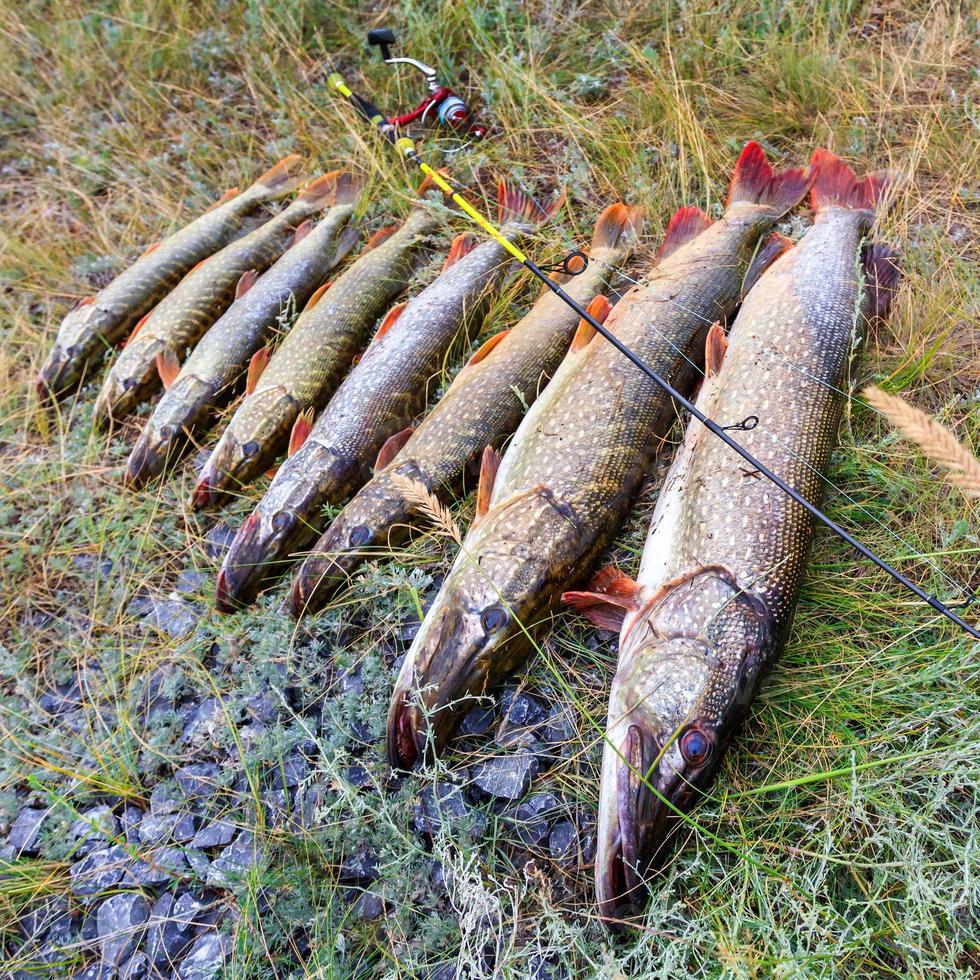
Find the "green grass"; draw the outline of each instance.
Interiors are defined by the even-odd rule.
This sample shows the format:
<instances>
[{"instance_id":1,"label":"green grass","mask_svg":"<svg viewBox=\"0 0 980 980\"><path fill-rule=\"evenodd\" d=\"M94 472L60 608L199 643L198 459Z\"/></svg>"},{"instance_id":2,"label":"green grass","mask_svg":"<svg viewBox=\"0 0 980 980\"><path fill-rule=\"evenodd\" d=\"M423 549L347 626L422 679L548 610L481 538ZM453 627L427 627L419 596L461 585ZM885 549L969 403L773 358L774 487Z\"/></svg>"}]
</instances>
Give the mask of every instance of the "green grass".
<instances>
[{"instance_id":1,"label":"green grass","mask_svg":"<svg viewBox=\"0 0 980 980\"><path fill-rule=\"evenodd\" d=\"M54 414L41 413L28 387L65 311L153 241L287 152L300 152L321 172L349 163L370 179L372 231L405 212L415 178L326 89L330 61L384 107L409 107L421 95L415 76L388 71L363 50L365 29L386 22L400 34L400 51L436 64L485 110L492 138L452 162L458 179L481 188L503 171L542 191L565 184L571 205L533 248L543 262L586 240L599 207L620 196L647 209L647 256L678 204L718 205L740 144L757 137L780 162L803 163L816 145L828 145L862 170L891 165L909 178L879 234L902 250L904 278L890 322L867 339L849 380L852 391L873 380L933 412L971 446L980 446L980 339L977 332L980 139L974 15L966 4L698 1L679 4L405 3L368 21L359 4L328 2L7 4L0 26L0 331L0 815L13 815L26 798L55 807L40 855L0 873L0 941L14 936L16 918L36 898L65 893L71 856L63 831L88 801L109 797L145 802L156 781L202 754L238 753L254 801L261 771L313 736L321 749L313 779L327 787L311 830L264 827L271 858L228 893L239 918L229 974L241 978L291 975L424 977L448 961L488 976L488 947L499 976L526 976L536 956L549 960L557 975L616 977L969 977L978 973L980 692L977 649L828 534L819 532L791 637L677 859L652 885L650 908L636 930L611 938L598 922L589 867L566 868L516 850L497 816L481 844L440 835L432 846L446 873L445 893L431 882L430 857L409 826L418 791L487 752L457 743L431 770L391 784L381 752L395 635L453 553L436 535L367 570L357 588L301 629L279 613L280 588L250 611L222 619L211 604L195 635L177 642L143 627L126 609L138 589L166 595L183 567L214 571L202 540L214 519L188 513L189 470L139 494L122 489L121 473L135 427L106 438L91 430L92 383ZM953 582L977 584L978 513L880 419L850 403L830 474L829 513L930 591L957 601ZM577 621L562 616L518 681L550 704L568 704L577 732L565 755L541 781L576 810L595 812L602 721L615 652ZM356 922L335 869L363 844L377 850L388 917ZM189 747L176 715L148 715L144 691L152 678L169 696L219 697L225 722ZM291 706L280 725L244 742L236 724L248 699L260 693L323 706L322 727ZM73 679L83 688L80 726L71 730L37 708L41 693ZM653 478L613 552L634 568L658 485ZM498 305L483 337L512 321L534 295L524 280ZM244 517L262 489L256 486L222 515L231 525ZM341 692L340 676L360 663L365 693ZM344 773L360 757L371 784L355 792ZM114 563L105 579L78 568L81 555ZM473 503L454 509L464 527Z\"/></svg>"}]
</instances>

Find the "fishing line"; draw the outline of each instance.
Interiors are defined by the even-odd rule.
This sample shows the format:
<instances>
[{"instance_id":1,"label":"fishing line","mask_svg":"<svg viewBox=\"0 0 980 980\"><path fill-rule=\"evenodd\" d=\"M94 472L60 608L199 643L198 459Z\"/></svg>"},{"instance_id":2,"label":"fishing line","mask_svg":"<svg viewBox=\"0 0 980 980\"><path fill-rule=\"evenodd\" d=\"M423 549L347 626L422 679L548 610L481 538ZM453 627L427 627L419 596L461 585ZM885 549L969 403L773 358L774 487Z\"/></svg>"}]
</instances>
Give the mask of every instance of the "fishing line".
<instances>
[{"instance_id":1,"label":"fishing line","mask_svg":"<svg viewBox=\"0 0 980 980\"><path fill-rule=\"evenodd\" d=\"M374 105L351 90L338 73L331 73L327 83L351 103L360 114L379 130L380 134L399 154L405 162L414 164L440 190L450 198L471 221L497 242L609 343L677 403L787 495L866 558L916 595L932 608L976 639L980 639L980 630L966 622L940 600L927 593L834 521L818 507L810 502L780 476L736 441L716 422L703 413L696 405L598 321L516 245L507 238L435 169L421 157L411 139L398 136L397 131Z\"/></svg>"},{"instance_id":2,"label":"fishing line","mask_svg":"<svg viewBox=\"0 0 980 980\"><path fill-rule=\"evenodd\" d=\"M937 563L923 555L914 546L827 476L800 456L760 422L757 416L751 416L736 425L741 428L752 418L756 422L743 432L758 427L768 435L779 446L870 519L889 534L918 560L937 573L956 591L966 596L966 600L953 606L947 603L948 608L966 608L978 599L971 589L956 580ZM704 378L704 370L652 322L651 328ZM594 260L634 284L642 285L627 274L600 260ZM624 295L607 280L600 276L600 281L621 300ZM863 405L861 401L831 385L825 385L859 405ZM714 322L692 310L687 310L690 314L707 322ZM811 381L822 383L818 378L805 374ZM791 364L785 355L779 354L787 363ZM674 304L682 309L682 304Z\"/></svg>"}]
</instances>

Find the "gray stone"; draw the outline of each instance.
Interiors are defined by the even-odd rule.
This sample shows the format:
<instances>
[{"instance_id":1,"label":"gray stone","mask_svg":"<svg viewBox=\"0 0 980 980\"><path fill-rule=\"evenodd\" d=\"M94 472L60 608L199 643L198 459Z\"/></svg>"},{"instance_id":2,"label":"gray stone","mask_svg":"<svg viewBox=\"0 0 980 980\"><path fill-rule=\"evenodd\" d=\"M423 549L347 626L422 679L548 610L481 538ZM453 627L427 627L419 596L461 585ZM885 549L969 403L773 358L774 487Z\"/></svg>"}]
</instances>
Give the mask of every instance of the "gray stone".
<instances>
[{"instance_id":1,"label":"gray stone","mask_svg":"<svg viewBox=\"0 0 980 980\"><path fill-rule=\"evenodd\" d=\"M220 788L221 769L215 764L208 762L190 764L182 767L175 772L174 776L186 799L190 800L199 799L210 799Z\"/></svg>"},{"instance_id":2,"label":"gray stone","mask_svg":"<svg viewBox=\"0 0 980 980\"><path fill-rule=\"evenodd\" d=\"M434 837L444 828L451 831L457 829L463 822L469 822L470 826L469 836L474 840L481 839L486 829L486 816L480 811L472 807L466 799L461 788L451 783L437 783L424 788L414 811L414 828L419 834Z\"/></svg>"},{"instance_id":3,"label":"gray stone","mask_svg":"<svg viewBox=\"0 0 980 980\"><path fill-rule=\"evenodd\" d=\"M264 862L264 855L261 846L253 834L248 831L242 831L232 844L228 847L212 862L206 882L213 887L228 887L243 876L251 869L258 866Z\"/></svg>"},{"instance_id":4,"label":"gray stone","mask_svg":"<svg viewBox=\"0 0 980 980\"><path fill-rule=\"evenodd\" d=\"M517 836L526 847L535 847L541 844L549 835L550 822L560 814L562 806L560 799L551 793L538 793L529 797L517 806L508 809L502 816L514 827Z\"/></svg>"},{"instance_id":5,"label":"gray stone","mask_svg":"<svg viewBox=\"0 0 980 980\"><path fill-rule=\"evenodd\" d=\"M224 934L212 931L202 935L196 940L184 959L175 975L178 980L209 980L217 975L223 969L227 953L228 939Z\"/></svg>"},{"instance_id":6,"label":"gray stone","mask_svg":"<svg viewBox=\"0 0 980 980\"><path fill-rule=\"evenodd\" d=\"M72 980L112 980L116 975L116 969L111 965L100 962L95 962L89 964L80 971L72 974Z\"/></svg>"},{"instance_id":7,"label":"gray stone","mask_svg":"<svg viewBox=\"0 0 980 980\"><path fill-rule=\"evenodd\" d=\"M125 837L127 844L134 845L139 843L139 831L141 823L144 817L144 812L135 806L128 805L123 808L120 818L121 830Z\"/></svg>"},{"instance_id":8,"label":"gray stone","mask_svg":"<svg viewBox=\"0 0 980 980\"><path fill-rule=\"evenodd\" d=\"M354 917L363 921L377 920L385 914L385 903L382 897L370 891L364 891L355 902L353 909Z\"/></svg>"},{"instance_id":9,"label":"gray stone","mask_svg":"<svg viewBox=\"0 0 980 980\"><path fill-rule=\"evenodd\" d=\"M73 854L79 858L101 846L106 846L120 834L119 821L109 806L103 805L81 812L78 819L74 822L69 832L72 839L79 842Z\"/></svg>"},{"instance_id":10,"label":"gray stone","mask_svg":"<svg viewBox=\"0 0 980 980\"><path fill-rule=\"evenodd\" d=\"M378 861L376 855L368 849L363 849L343 860L340 866L338 874L338 880L343 883L353 883L376 880L378 876Z\"/></svg>"},{"instance_id":11,"label":"gray stone","mask_svg":"<svg viewBox=\"0 0 980 980\"><path fill-rule=\"evenodd\" d=\"M215 698L207 698L202 701L188 721L182 736L185 741L192 739L199 736L210 737L218 730L228 724L221 703Z\"/></svg>"},{"instance_id":12,"label":"gray stone","mask_svg":"<svg viewBox=\"0 0 980 980\"><path fill-rule=\"evenodd\" d=\"M150 967L148 958L144 952L137 952L126 961L120 965L118 972L119 980L142 980L149 975Z\"/></svg>"},{"instance_id":13,"label":"gray stone","mask_svg":"<svg viewBox=\"0 0 980 980\"><path fill-rule=\"evenodd\" d=\"M196 833L198 818L195 814L184 811L158 814L149 813L144 817L139 829L139 836L142 843L148 845L156 845L174 841L179 843L192 840Z\"/></svg>"},{"instance_id":14,"label":"gray stone","mask_svg":"<svg viewBox=\"0 0 980 980\"><path fill-rule=\"evenodd\" d=\"M156 887L167 883L173 879L180 879L187 876L187 863L183 850L177 847L161 847L145 855L145 859L136 861L127 873L128 879L139 885L150 887Z\"/></svg>"},{"instance_id":15,"label":"gray stone","mask_svg":"<svg viewBox=\"0 0 980 980\"><path fill-rule=\"evenodd\" d=\"M38 700L39 707L47 713L55 715L61 715L79 706L81 698L79 685L77 681L59 685L52 690L42 694Z\"/></svg>"},{"instance_id":16,"label":"gray stone","mask_svg":"<svg viewBox=\"0 0 980 980\"><path fill-rule=\"evenodd\" d=\"M546 713L540 702L525 693L515 693L508 702L505 697L505 711L495 739L502 746L523 744L546 719Z\"/></svg>"},{"instance_id":17,"label":"gray stone","mask_svg":"<svg viewBox=\"0 0 980 980\"><path fill-rule=\"evenodd\" d=\"M575 740L576 732L570 713L571 709L563 706L552 711L547 720L540 730L540 735L544 742L553 745L565 745Z\"/></svg>"},{"instance_id":18,"label":"gray stone","mask_svg":"<svg viewBox=\"0 0 980 980\"><path fill-rule=\"evenodd\" d=\"M184 902L179 911L176 907L176 901L171 894L165 894L159 898L153 906L148 923L146 950L152 969L166 976L175 967L192 942L196 924L195 907Z\"/></svg>"},{"instance_id":19,"label":"gray stone","mask_svg":"<svg viewBox=\"0 0 980 980\"><path fill-rule=\"evenodd\" d=\"M150 912L150 906L146 899L138 892L121 892L109 898L99 906L97 921L99 939L102 949L102 962L115 966L129 957L139 944Z\"/></svg>"},{"instance_id":20,"label":"gray stone","mask_svg":"<svg viewBox=\"0 0 980 980\"><path fill-rule=\"evenodd\" d=\"M175 639L190 635L205 612L205 607L199 603L192 603L180 597L155 600L142 617L144 622Z\"/></svg>"},{"instance_id":21,"label":"gray stone","mask_svg":"<svg viewBox=\"0 0 980 980\"><path fill-rule=\"evenodd\" d=\"M223 819L216 819L202 827L191 841L191 847L206 849L225 846L231 842L236 832L235 824Z\"/></svg>"},{"instance_id":22,"label":"gray stone","mask_svg":"<svg viewBox=\"0 0 980 980\"><path fill-rule=\"evenodd\" d=\"M114 845L93 852L72 867L69 873L72 880L72 891L79 896L93 896L114 886L122 879L123 875L132 862L125 849L120 845Z\"/></svg>"},{"instance_id":23,"label":"gray stone","mask_svg":"<svg viewBox=\"0 0 980 980\"><path fill-rule=\"evenodd\" d=\"M57 896L39 900L31 903L20 915L17 921L17 927L22 937L29 942L36 944L40 942L60 923L64 920L70 920L68 899L62 896Z\"/></svg>"},{"instance_id":24,"label":"gray stone","mask_svg":"<svg viewBox=\"0 0 980 980\"><path fill-rule=\"evenodd\" d=\"M193 848L187 848L183 853L191 872L191 877L195 877L199 880L206 880L211 863L208 857L200 850Z\"/></svg>"},{"instance_id":25,"label":"gray stone","mask_svg":"<svg viewBox=\"0 0 980 980\"><path fill-rule=\"evenodd\" d=\"M205 551L209 558L216 561L222 558L230 548L236 532L225 523L219 522L205 534Z\"/></svg>"},{"instance_id":26,"label":"gray stone","mask_svg":"<svg viewBox=\"0 0 980 980\"><path fill-rule=\"evenodd\" d=\"M478 764L471 769L473 784L487 796L511 800L518 800L527 793L531 782L540 770L540 763L536 757L527 753L513 754L493 757Z\"/></svg>"},{"instance_id":27,"label":"gray stone","mask_svg":"<svg viewBox=\"0 0 980 980\"><path fill-rule=\"evenodd\" d=\"M212 576L206 573L192 569L186 568L179 573L175 586L176 591L183 594L198 594L206 590L210 583Z\"/></svg>"},{"instance_id":28,"label":"gray stone","mask_svg":"<svg viewBox=\"0 0 980 980\"><path fill-rule=\"evenodd\" d=\"M21 811L14 821L7 839L7 844L13 851L15 857L23 855L33 855L37 853L37 845L43 823L49 812L47 809L29 808Z\"/></svg>"},{"instance_id":29,"label":"gray stone","mask_svg":"<svg viewBox=\"0 0 980 980\"><path fill-rule=\"evenodd\" d=\"M159 782L152 791L150 798L150 812L154 814L170 813L181 808L186 802L183 795L173 782Z\"/></svg>"},{"instance_id":30,"label":"gray stone","mask_svg":"<svg viewBox=\"0 0 980 980\"><path fill-rule=\"evenodd\" d=\"M563 861L577 856L578 848L578 831L573 822L567 819L563 819L556 822L550 833L548 845L551 856L556 860Z\"/></svg>"},{"instance_id":31,"label":"gray stone","mask_svg":"<svg viewBox=\"0 0 980 980\"><path fill-rule=\"evenodd\" d=\"M492 706L478 706L471 709L464 717L459 727L459 733L464 736L476 736L485 734L493 727L496 715Z\"/></svg>"}]
</instances>

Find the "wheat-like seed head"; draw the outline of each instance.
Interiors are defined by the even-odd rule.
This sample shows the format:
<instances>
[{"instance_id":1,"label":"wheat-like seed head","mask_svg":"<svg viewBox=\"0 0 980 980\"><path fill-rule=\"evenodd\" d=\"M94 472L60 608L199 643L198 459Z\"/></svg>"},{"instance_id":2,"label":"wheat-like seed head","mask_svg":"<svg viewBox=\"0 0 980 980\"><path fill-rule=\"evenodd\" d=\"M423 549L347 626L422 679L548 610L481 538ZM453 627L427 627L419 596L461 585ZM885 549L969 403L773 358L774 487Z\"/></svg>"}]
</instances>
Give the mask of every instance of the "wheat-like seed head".
<instances>
[{"instance_id":1,"label":"wheat-like seed head","mask_svg":"<svg viewBox=\"0 0 980 980\"><path fill-rule=\"evenodd\" d=\"M913 406L898 396L892 395L875 386L868 386L861 392L869 404L887 418L890 423L908 439L916 444L925 454L945 468L947 480L961 490L967 497L980 498L980 460L956 438L952 432L927 413Z\"/></svg>"},{"instance_id":2,"label":"wheat-like seed head","mask_svg":"<svg viewBox=\"0 0 980 980\"><path fill-rule=\"evenodd\" d=\"M408 501L416 505L435 527L438 533L445 534L454 540L457 545L462 545L462 531L454 519L448 507L444 504L420 482L400 474L394 474L391 479L395 487L403 493Z\"/></svg>"}]
</instances>

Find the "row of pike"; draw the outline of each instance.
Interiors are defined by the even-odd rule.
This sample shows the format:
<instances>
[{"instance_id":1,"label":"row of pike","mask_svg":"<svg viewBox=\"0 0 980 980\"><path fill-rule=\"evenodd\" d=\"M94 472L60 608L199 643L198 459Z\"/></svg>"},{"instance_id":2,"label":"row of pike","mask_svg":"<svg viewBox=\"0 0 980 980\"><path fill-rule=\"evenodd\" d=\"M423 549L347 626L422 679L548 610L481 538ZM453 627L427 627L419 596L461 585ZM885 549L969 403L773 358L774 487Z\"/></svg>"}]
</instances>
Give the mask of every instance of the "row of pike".
<instances>
[{"instance_id":1,"label":"row of pike","mask_svg":"<svg viewBox=\"0 0 980 980\"><path fill-rule=\"evenodd\" d=\"M45 395L71 390L98 355L134 327L97 398L97 419L119 418L166 386L127 463L127 481L137 486L159 472L244 385L245 393L198 479L191 505L212 505L263 473L289 443L289 453L254 511L241 525L217 579L217 605L226 612L249 602L293 557L308 552L292 585L288 604L296 617L320 608L366 559L404 542L431 498L462 489L478 464L476 518L404 661L390 704L387 754L403 769L443 745L474 701L519 667L562 599L598 625L620 631L618 667L612 685L601 778L596 881L602 910L615 919L638 905L644 871L664 858L669 830L705 790L788 629L812 531L810 515L692 421L661 490L636 580L611 567L580 587L621 525L677 416L670 398L547 291L521 321L482 344L418 428L431 383L476 334L514 269L500 243L458 236L438 277L408 302L389 308L415 273L442 218L426 187L401 227L383 230L329 286L321 284L354 243L351 220L360 190L347 173L313 180L278 216L243 234L244 215L296 186L291 157L160 245L67 317L38 384ZM642 223L638 209L614 203L596 221L587 268L566 282L568 292L679 390L692 391L701 377L698 407L717 420L759 420L739 434L745 446L809 499L817 499L842 410L839 393L855 339L868 321L885 313L898 274L888 249L865 241L889 178L880 172L860 179L829 151L817 150L808 169L773 170L759 144L749 143L737 161L723 215L713 222L696 207L678 210L653 265L613 306L602 290L633 249ZM503 181L497 191L501 229L511 241L530 234L560 209L560 198L545 208ZM810 192L814 223L796 247L771 228ZM289 303L306 306L270 359L267 346ZM350 499L326 528L323 508Z\"/></svg>"}]
</instances>

